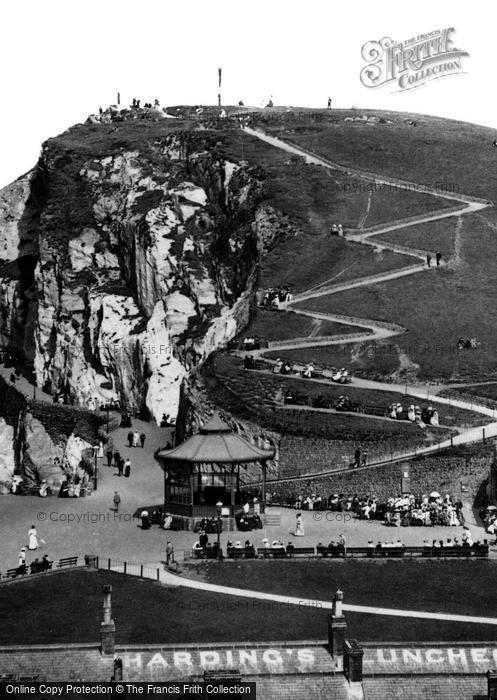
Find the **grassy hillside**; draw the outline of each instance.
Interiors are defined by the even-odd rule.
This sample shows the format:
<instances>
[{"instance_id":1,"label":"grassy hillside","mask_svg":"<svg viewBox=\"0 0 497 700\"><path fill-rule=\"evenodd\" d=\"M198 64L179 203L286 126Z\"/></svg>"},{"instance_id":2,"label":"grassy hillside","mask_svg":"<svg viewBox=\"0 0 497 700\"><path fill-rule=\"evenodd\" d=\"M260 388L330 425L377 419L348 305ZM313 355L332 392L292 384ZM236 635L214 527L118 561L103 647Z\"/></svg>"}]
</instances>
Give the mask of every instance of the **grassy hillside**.
<instances>
[{"instance_id":1,"label":"grassy hillside","mask_svg":"<svg viewBox=\"0 0 497 700\"><path fill-rule=\"evenodd\" d=\"M497 154L491 143L495 137L495 130L473 124L429 116L371 110L338 110L313 123L303 123L299 120L269 124L265 127L274 134L289 138L296 143L316 151L338 163L434 186L438 183L475 196L493 198L497 196ZM353 118L364 114L380 118L385 123L345 122L345 118ZM409 125L408 120L416 120L416 126Z\"/></svg>"},{"instance_id":2,"label":"grassy hillside","mask_svg":"<svg viewBox=\"0 0 497 700\"><path fill-rule=\"evenodd\" d=\"M495 285L494 261L497 257L497 236L482 216L474 215L466 218L458 242L458 259L450 259L448 265L438 270L433 269L425 274L373 285L307 301L302 308L323 312L336 312L384 321L392 321L405 327L408 333L380 344L378 352L363 353L353 348L349 349L351 365L355 371L361 371L369 376L377 373L378 355L385 362L383 347L396 344L411 361L419 365L418 378L423 379L439 379L443 381L472 380L484 380L496 374L497 353L494 340L497 326L497 289ZM457 352L456 345L459 336L466 337L476 336L481 341L481 348ZM392 364L385 372L398 368L398 361L391 354Z\"/></svg>"}]
</instances>

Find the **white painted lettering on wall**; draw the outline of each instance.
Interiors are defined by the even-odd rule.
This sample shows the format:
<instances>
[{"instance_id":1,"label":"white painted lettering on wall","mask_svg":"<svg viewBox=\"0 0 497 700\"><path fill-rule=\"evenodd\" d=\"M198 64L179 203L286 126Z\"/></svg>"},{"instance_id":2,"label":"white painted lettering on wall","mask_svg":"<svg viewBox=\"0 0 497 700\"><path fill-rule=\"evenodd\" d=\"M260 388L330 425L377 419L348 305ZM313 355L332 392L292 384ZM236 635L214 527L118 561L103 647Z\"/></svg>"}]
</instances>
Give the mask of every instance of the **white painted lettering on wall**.
<instances>
[{"instance_id":1,"label":"white painted lettering on wall","mask_svg":"<svg viewBox=\"0 0 497 700\"><path fill-rule=\"evenodd\" d=\"M305 648L290 648L285 648L209 650L174 651L164 650L154 652L124 653L122 658L127 678L143 677L144 673L152 677L175 678L179 676L201 674L207 670L227 668L238 668L241 672L246 674L263 673L308 672L312 670L316 661L314 649Z\"/></svg>"}]
</instances>

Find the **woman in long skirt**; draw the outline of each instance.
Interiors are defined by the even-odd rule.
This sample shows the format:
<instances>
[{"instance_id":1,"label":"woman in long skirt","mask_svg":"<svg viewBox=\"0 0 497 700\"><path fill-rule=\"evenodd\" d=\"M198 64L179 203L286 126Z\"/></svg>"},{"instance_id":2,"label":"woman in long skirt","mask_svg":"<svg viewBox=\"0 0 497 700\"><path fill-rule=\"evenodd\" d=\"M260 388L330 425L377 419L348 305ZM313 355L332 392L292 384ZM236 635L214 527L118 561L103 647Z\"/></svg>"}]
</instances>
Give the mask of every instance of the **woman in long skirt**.
<instances>
[{"instance_id":1,"label":"woman in long skirt","mask_svg":"<svg viewBox=\"0 0 497 700\"><path fill-rule=\"evenodd\" d=\"M38 547L38 541L36 528L33 524L32 526L28 533L28 549L31 550L36 550Z\"/></svg>"},{"instance_id":2,"label":"woman in long skirt","mask_svg":"<svg viewBox=\"0 0 497 700\"><path fill-rule=\"evenodd\" d=\"M296 525L295 536L304 536L305 534L302 518L301 514L299 512L296 516Z\"/></svg>"}]
</instances>

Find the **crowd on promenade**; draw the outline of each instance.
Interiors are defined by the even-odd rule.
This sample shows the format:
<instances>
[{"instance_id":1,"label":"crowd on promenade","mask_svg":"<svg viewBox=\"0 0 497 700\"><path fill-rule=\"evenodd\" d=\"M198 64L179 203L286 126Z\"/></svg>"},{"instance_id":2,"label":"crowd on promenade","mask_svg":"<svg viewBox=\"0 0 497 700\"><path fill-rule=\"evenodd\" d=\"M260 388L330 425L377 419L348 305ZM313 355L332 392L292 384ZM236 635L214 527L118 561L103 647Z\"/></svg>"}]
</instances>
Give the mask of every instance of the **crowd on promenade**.
<instances>
[{"instance_id":1,"label":"crowd on promenade","mask_svg":"<svg viewBox=\"0 0 497 700\"><path fill-rule=\"evenodd\" d=\"M436 491L419 495L407 494L392 496L385 499L378 498L374 495L366 495L335 493L325 495L311 490L295 492L290 488L281 487L278 491L266 494L268 505L278 505L293 508L299 511L331 511L349 513L357 519L380 521L389 526L457 526L464 525L463 505L460 499L453 499L448 493L444 496ZM495 528L497 532L497 507L494 512Z\"/></svg>"}]
</instances>

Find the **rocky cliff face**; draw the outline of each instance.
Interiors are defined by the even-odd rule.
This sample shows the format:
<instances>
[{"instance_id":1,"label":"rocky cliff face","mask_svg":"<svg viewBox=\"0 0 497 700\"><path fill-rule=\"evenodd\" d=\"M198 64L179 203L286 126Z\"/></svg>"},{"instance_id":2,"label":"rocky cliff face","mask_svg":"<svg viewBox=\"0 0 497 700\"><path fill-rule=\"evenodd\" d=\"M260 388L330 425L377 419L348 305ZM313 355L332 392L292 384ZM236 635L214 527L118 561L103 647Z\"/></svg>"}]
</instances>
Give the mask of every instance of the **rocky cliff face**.
<instances>
[{"instance_id":1,"label":"rocky cliff face","mask_svg":"<svg viewBox=\"0 0 497 700\"><path fill-rule=\"evenodd\" d=\"M210 419L215 412L219 412L222 419L235 432L259 447L265 449L273 448L275 452L274 459L267 462L267 478L277 478L279 471L281 433L262 427L255 422L246 418L241 419L235 415L225 406L214 403L211 393L201 371L194 371L184 380L181 389L180 409L176 426L176 439L178 443L195 433ZM261 466L257 463L248 463L240 472L241 482L247 484L257 482L262 478Z\"/></svg>"},{"instance_id":2,"label":"rocky cliff face","mask_svg":"<svg viewBox=\"0 0 497 700\"><path fill-rule=\"evenodd\" d=\"M259 256L277 233L272 210L262 203L263 176L258 169L227 159L218 133L175 126L135 124L78 126L45 144L37 168L0 192L0 343L22 353L27 362L32 361L37 384L53 395L63 394L69 402L84 405L117 399L126 408L160 420L164 412L176 416L182 379L247 323Z\"/></svg>"}]
</instances>

